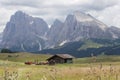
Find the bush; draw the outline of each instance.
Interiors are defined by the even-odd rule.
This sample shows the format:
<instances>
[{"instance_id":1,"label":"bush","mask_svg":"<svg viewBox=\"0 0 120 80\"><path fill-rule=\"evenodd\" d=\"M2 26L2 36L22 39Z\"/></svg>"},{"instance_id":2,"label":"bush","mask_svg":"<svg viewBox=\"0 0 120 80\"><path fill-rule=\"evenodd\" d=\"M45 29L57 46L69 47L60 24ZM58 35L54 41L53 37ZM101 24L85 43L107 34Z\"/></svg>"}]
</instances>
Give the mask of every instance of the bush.
<instances>
[{"instance_id":1,"label":"bush","mask_svg":"<svg viewBox=\"0 0 120 80\"><path fill-rule=\"evenodd\" d=\"M12 53L12 51L8 49L3 49L2 48L1 53Z\"/></svg>"},{"instance_id":2,"label":"bush","mask_svg":"<svg viewBox=\"0 0 120 80\"><path fill-rule=\"evenodd\" d=\"M8 57L12 57L12 55L8 55Z\"/></svg>"}]
</instances>

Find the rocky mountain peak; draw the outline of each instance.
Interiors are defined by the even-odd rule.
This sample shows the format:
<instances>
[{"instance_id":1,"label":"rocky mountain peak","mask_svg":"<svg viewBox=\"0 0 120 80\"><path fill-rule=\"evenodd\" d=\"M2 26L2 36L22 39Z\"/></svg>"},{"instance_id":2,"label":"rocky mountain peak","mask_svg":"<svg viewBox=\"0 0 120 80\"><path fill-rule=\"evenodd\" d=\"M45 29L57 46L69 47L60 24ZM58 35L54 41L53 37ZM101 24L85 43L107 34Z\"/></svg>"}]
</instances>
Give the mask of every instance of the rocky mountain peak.
<instances>
[{"instance_id":1,"label":"rocky mountain peak","mask_svg":"<svg viewBox=\"0 0 120 80\"><path fill-rule=\"evenodd\" d=\"M89 14L83 13L85 12L76 11L72 14L75 16L77 22L86 23L92 23L94 25L98 25L96 26L105 31L108 27L107 25L106 25L102 22L98 20Z\"/></svg>"},{"instance_id":2,"label":"rocky mountain peak","mask_svg":"<svg viewBox=\"0 0 120 80\"><path fill-rule=\"evenodd\" d=\"M30 16L27 14L21 11L17 11L14 15L12 15L10 20L7 24L5 28L3 33L2 44L1 44L3 48L8 48L12 50L23 51L37 51L42 49L43 47L44 49L44 37L43 37L48 30L49 29L47 24L43 19L39 18L37 18Z\"/></svg>"},{"instance_id":3,"label":"rocky mountain peak","mask_svg":"<svg viewBox=\"0 0 120 80\"><path fill-rule=\"evenodd\" d=\"M54 23L53 24L63 23L58 19L55 19Z\"/></svg>"},{"instance_id":4,"label":"rocky mountain peak","mask_svg":"<svg viewBox=\"0 0 120 80\"><path fill-rule=\"evenodd\" d=\"M51 26L51 27L47 33L47 36L46 34L48 41L46 43L46 47L49 48L53 47L57 44L56 43L60 42L57 40L59 40L59 36L61 32L61 31L63 28L63 24L60 20L56 19Z\"/></svg>"},{"instance_id":5,"label":"rocky mountain peak","mask_svg":"<svg viewBox=\"0 0 120 80\"><path fill-rule=\"evenodd\" d=\"M16 11L18 12L14 12L16 13L12 15L10 21L13 22L18 21L22 21L29 17L31 17L25 13L21 11Z\"/></svg>"},{"instance_id":6,"label":"rocky mountain peak","mask_svg":"<svg viewBox=\"0 0 120 80\"><path fill-rule=\"evenodd\" d=\"M85 13L79 11L75 11L73 14L77 20L77 21L81 22L92 21L94 20L91 16Z\"/></svg>"},{"instance_id":7,"label":"rocky mountain peak","mask_svg":"<svg viewBox=\"0 0 120 80\"><path fill-rule=\"evenodd\" d=\"M60 20L56 19L55 20L51 26L52 27L55 25L63 24L62 23Z\"/></svg>"},{"instance_id":8,"label":"rocky mountain peak","mask_svg":"<svg viewBox=\"0 0 120 80\"><path fill-rule=\"evenodd\" d=\"M50 35L48 40L52 40L49 42L53 42L55 44L53 45L58 45L63 43L63 42L67 43L66 42L78 41L84 39L97 38L110 39L112 38L112 34L106 31L108 28L109 27L100 21L96 19L89 14L88 14L81 12L77 11L73 13L68 15L66 18L65 22L62 24L62 28L60 24L59 23L58 25L59 21L55 21L48 33Z\"/></svg>"},{"instance_id":9,"label":"rocky mountain peak","mask_svg":"<svg viewBox=\"0 0 120 80\"><path fill-rule=\"evenodd\" d=\"M28 15L22 11L16 11L14 15L18 16L23 15Z\"/></svg>"}]
</instances>

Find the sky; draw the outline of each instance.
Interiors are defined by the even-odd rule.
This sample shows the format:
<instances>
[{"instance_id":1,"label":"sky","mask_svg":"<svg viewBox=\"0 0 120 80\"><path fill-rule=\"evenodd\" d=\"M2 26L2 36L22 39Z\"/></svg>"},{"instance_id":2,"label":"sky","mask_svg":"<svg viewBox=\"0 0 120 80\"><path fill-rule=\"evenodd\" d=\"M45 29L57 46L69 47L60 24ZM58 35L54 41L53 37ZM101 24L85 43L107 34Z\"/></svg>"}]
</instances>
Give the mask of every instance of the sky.
<instances>
[{"instance_id":1,"label":"sky","mask_svg":"<svg viewBox=\"0 0 120 80\"><path fill-rule=\"evenodd\" d=\"M20 10L32 16L37 17L43 18L48 24L49 25L51 25L55 19L61 19L59 20L64 21L67 15L77 10L78 11L80 11L91 14L94 17L98 19L103 22L109 26L115 26L120 28L120 0L0 0L0 32L2 32L5 27L6 23L10 20L10 16L14 14L16 11Z\"/></svg>"}]
</instances>

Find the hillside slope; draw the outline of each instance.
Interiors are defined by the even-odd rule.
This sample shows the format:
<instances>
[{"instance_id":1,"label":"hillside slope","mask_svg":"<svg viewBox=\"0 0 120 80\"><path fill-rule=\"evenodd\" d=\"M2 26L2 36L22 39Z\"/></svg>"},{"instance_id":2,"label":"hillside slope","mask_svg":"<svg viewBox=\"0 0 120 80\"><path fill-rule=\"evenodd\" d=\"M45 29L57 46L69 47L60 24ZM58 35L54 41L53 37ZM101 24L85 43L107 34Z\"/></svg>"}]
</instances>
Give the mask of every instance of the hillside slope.
<instances>
[{"instance_id":1,"label":"hillside slope","mask_svg":"<svg viewBox=\"0 0 120 80\"><path fill-rule=\"evenodd\" d=\"M48 55L44 54L35 54L23 52L19 53L12 53L14 54L8 53L1 53L0 56L0 60L6 60L16 62L21 62L30 61L34 62L36 60L40 62L41 61L47 61L45 60L51 56L51 55L46 54Z\"/></svg>"},{"instance_id":2,"label":"hillside slope","mask_svg":"<svg viewBox=\"0 0 120 80\"><path fill-rule=\"evenodd\" d=\"M62 46L60 46L53 48L40 51L40 53L49 53L53 54L60 53L67 53L77 57L88 57L92 55L90 54L99 55L100 55L104 53L104 54L109 55L120 55L120 41L119 39L115 40L101 39L90 39L81 41L75 42L73 42L67 43Z\"/></svg>"}]
</instances>

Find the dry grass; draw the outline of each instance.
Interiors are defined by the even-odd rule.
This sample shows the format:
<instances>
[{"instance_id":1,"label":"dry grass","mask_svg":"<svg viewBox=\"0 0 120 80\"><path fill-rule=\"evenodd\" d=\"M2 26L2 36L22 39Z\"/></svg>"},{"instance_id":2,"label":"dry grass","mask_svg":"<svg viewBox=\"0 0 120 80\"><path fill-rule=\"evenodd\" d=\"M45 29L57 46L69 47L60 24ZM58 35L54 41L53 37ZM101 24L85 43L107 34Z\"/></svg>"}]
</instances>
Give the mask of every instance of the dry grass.
<instances>
[{"instance_id":1,"label":"dry grass","mask_svg":"<svg viewBox=\"0 0 120 80\"><path fill-rule=\"evenodd\" d=\"M120 62L118 58L117 61L117 62L107 61L107 58L105 62L102 62L102 59L100 63L98 60L99 59L94 57L92 58L88 58L90 59L85 58L81 60L78 60L76 63L72 64L61 64L53 66L45 65L24 65L24 63L20 62L2 61L4 60L0 61L0 80L120 80ZM90 62L91 62L93 63L90 64ZM87 63L88 61L89 63ZM97 61L99 62L96 62Z\"/></svg>"},{"instance_id":2,"label":"dry grass","mask_svg":"<svg viewBox=\"0 0 120 80\"><path fill-rule=\"evenodd\" d=\"M42 65L38 66L33 65L29 66L15 66L11 67L13 66L5 67L0 67L0 73L1 75L0 80L120 80L120 65L114 65L110 64L108 65L96 64L92 65L94 64L89 64L89 66L83 67L79 66L81 67L71 66L64 66L60 67L59 65L53 66L40 66Z\"/></svg>"}]
</instances>

